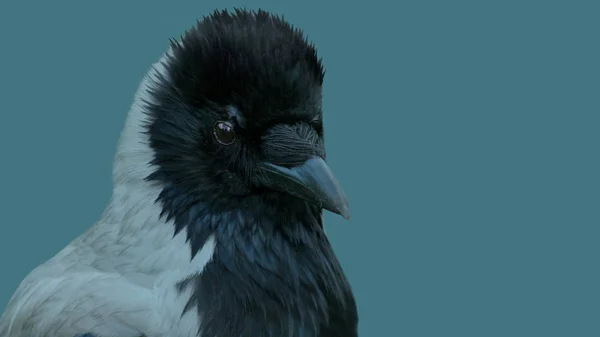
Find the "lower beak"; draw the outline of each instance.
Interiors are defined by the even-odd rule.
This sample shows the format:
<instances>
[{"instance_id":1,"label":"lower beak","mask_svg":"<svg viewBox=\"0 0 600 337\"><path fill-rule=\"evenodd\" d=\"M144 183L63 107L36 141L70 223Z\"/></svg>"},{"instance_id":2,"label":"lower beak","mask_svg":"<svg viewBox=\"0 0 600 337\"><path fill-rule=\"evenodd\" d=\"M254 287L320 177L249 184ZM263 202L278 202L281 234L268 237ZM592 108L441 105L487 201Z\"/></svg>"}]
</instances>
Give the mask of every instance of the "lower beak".
<instances>
[{"instance_id":1,"label":"lower beak","mask_svg":"<svg viewBox=\"0 0 600 337\"><path fill-rule=\"evenodd\" d=\"M285 192L317 205L322 208L340 215L346 219L350 219L349 206L346 197L339 183L324 160L319 157L312 157L301 165L289 168L267 163L262 163L262 172L266 180L262 183L281 192Z\"/></svg>"}]
</instances>

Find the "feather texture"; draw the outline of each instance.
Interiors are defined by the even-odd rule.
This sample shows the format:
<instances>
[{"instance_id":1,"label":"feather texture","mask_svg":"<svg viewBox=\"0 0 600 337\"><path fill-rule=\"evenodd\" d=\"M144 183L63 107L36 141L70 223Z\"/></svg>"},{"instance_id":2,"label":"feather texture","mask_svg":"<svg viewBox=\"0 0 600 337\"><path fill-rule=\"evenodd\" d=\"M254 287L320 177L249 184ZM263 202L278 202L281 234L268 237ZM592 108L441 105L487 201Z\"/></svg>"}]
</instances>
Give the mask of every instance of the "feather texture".
<instances>
[{"instance_id":1,"label":"feather texture","mask_svg":"<svg viewBox=\"0 0 600 337\"><path fill-rule=\"evenodd\" d=\"M152 154L146 135L142 132L146 118L142 111L143 103L152 99L146 93L163 70L164 55L150 70L138 88L118 145L113 172L114 189L111 200L99 221L50 260L35 269L26 277L12 297L0 320L0 337L71 337L84 333L90 333L103 337L136 337L143 333L148 337L172 336L195 337L200 327L196 315L182 315L190 295L176 291L176 283L186 277L200 273L213 254L214 242L208 239L194 259L190 261L190 250L183 232L175 236L173 223L161 217L161 207L156 203L161 187L144 179L152 172L151 160Z\"/></svg>"}]
</instances>

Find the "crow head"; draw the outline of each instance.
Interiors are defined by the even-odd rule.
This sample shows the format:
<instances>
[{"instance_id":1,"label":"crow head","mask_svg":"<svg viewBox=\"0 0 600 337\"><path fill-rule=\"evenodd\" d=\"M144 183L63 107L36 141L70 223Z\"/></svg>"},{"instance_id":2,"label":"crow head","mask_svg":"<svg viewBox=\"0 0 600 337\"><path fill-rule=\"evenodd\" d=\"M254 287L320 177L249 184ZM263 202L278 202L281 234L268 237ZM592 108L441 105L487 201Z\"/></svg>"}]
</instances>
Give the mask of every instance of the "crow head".
<instances>
[{"instance_id":1,"label":"crow head","mask_svg":"<svg viewBox=\"0 0 600 337\"><path fill-rule=\"evenodd\" d=\"M150 144L155 153L154 163L159 169L149 178L173 185L185 193L204 201L211 199L213 208L225 211L234 203L249 206L266 201L288 207L306 202L349 218L349 210L345 195L325 161L324 135L321 102L324 71L315 49L305 38L300 30L294 28L281 18L263 11L253 12L237 10L234 13L218 10L184 34L180 41L172 41L169 55L165 64L166 73L158 79L152 91L154 102L148 105Z\"/></svg>"}]
</instances>

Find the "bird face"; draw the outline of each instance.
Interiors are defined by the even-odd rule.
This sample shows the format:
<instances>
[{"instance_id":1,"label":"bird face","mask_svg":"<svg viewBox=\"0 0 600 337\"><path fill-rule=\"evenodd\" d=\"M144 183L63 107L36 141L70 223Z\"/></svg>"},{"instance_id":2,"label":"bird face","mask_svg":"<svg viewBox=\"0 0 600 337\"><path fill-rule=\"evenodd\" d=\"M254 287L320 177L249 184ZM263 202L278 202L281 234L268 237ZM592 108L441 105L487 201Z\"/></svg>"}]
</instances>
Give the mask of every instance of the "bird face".
<instances>
[{"instance_id":1,"label":"bird face","mask_svg":"<svg viewBox=\"0 0 600 337\"><path fill-rule=\"evenodd\" d=\"M214 203L227 204L232 200L253 200L260 198L287 200L294 199L312 204L349 218L348 203L340 185L325 161L321 102L324 71L314 47L306 41L301 32L279 18L262 11L257 12L237 11L233 13L217 12L199 23L182 37L181 41L172 42L164 76L157 78L147 107L150 144L155 153L154 163L159 169L148 178L170 184L200 200L212 199Z\"/></svg>"}]
</instances>

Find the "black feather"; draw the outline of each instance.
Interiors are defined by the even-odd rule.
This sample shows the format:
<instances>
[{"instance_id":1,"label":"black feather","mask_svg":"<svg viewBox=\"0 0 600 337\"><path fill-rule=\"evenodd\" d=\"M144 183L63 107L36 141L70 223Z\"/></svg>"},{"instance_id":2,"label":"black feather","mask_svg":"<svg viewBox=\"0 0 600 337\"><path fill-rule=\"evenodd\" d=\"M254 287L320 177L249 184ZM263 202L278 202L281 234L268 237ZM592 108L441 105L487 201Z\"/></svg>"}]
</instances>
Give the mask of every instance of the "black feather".
<instances>
[{"instance_id":1,"label":"black feather","mask_svg":"<svg viewBox=\"0 0 600 337\"><path fill-rule=\"evenodd\" d=\"M164 187L157 201L162 206L164 218L174 220L176 234L185 231L193 259L212 235L217 244L213 258L200 275L191 275L176 286L181 291L190 288L194 290L185 310L196 310L202 321L201 333L205 336L265 337L269 336L304 337L357 337L357 308L350 286L323 230L320 208L294 197L262 189L251 184L254 164L265 157L281 166L294 165L312 155L325 156L324 150L316 154L314 144L321 144L323 140L321 97L324 69L315 49L299 29L295 29L282 18L263 11L236 10L232 12L216 11L183 35L181 41L172 41L173 54L166 62L166 74L157 78L145 108L148 116L147 132L155 155L152 164L159 168L146 179L160 182ZM233 146L222 147L213 138L212 127L216 121L231 118L231 106L240 111L240 122L235 125L240 138ZM261 148L260 144L272 137L284 137L288 143Z\"/></svg>"}]
</instances>

